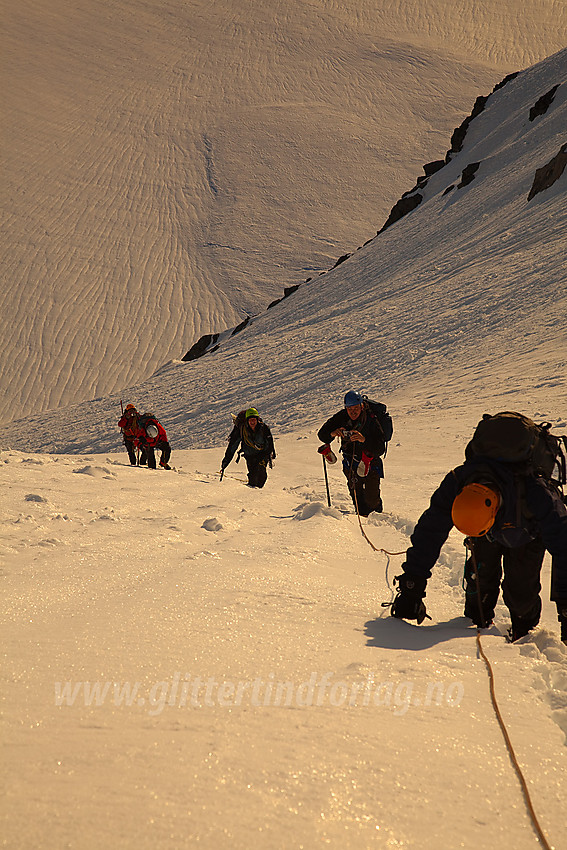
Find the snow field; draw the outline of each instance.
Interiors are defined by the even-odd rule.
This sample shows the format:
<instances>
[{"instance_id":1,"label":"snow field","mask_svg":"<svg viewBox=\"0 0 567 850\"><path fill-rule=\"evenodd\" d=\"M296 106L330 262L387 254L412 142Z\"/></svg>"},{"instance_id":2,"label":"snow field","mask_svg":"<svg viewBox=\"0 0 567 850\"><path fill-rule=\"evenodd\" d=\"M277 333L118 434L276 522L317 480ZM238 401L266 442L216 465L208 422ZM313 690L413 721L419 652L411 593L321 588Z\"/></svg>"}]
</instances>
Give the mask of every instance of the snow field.
<instances>
[{"instance_id":1,"label":"snow field","mask_svg":"<svg viewBox=\"0 0 567 850\"><path fill-rule=\"evenodd\" d=\"M154 847L181 846L282 847L473 847L489 839L497 846L533 847L535 838L489 701L486 669L476 654L475 631L463 617L460 581L464 559L460 535L452 534L431 580L426 601L432 620L421 627L393 620L380 603L391 600L390 584L404 558L382 556L372 552L359 530L340 470L329 468L333 508L328 509L317 443L312 430L276 439L278 457L262 492L244 487L243 463L230 465L221 484L217 472L223 450L173 451L174 472L127 467L127 455L43 456L11 451L1 453L2 469L10 478L10 497L2 543L7 589L7 790L10 814L4 833L17 846L58 847L88 836L81 846ZM553 607L547 600L550 567L545 565L544 614L540 628L514 648L503 641L507 612L499 605L496 623L481 639L495 669L499 701L545 829L553 839L562 831L567 725L567 652L558 639ZM418 488L410 471L426 445L413 443L424 419L396 435L386 459L385 512L362 522L375 546L402 551L428 492L444 473L439 456L423 460Z\"/></svg>"}]
</instances>

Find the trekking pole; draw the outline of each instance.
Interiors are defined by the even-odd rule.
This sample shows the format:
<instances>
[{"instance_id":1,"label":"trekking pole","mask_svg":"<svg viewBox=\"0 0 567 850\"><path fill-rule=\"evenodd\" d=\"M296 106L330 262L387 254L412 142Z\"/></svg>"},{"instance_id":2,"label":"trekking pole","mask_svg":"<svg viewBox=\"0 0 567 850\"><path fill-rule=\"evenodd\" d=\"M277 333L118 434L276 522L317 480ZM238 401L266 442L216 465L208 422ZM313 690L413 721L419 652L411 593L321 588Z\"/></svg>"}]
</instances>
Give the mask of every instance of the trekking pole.
<instances>
[{"instance_id":1,"label":"trekking pole","mask_svg":"<svg viewBox=\"0 0 567 850\"><path fill-rule=\"evenodd\" d=\"M219 484L221 480L222 481L224 475L224 471L225 471L224 467L222 468L221 469Z\"/></svg>"},{"instance_id":2,"label":"trekking pole","mask_svg":"<svg viewBox=\"0 0 567 850\"><path fill-rule=\"evenodd\" d=\"M326 487L328 507L331 507L331 500L328 480L326 460L323 454L322 456L323 464Z\"/></svg>"}]
</instances>

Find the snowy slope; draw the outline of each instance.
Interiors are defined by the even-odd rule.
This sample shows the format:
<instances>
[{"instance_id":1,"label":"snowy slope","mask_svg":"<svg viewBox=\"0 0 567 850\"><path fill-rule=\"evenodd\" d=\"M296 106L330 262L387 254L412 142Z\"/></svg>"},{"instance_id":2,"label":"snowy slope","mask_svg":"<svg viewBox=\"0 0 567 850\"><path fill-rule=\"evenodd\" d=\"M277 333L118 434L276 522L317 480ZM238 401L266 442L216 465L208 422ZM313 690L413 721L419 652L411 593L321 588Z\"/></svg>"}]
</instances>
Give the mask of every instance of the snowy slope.
<instances>
[{"instance_id":1,"label":"snowy slope","mask_svg":"<svg viewBox=\"0 0 567 850\"><path fill-rule=\"evenodd\" d=\"M331 266L337 257L369 238L383 222L390 206L426 161L432 159L475 100L508 73L545 57L566 44L567 10L562 0L490 0L486 3L409 0L384 4L354 0L277 0L236 3L231 0L169 0L152 5L144 0L8 0L3 17L3 217L0 334L2 341L0 416L3 420L103 395L144 379L167 360L180 356L205 332L220 331L261 310L286 287Z\"/></svg>"},{"instance_id":2,"label":"snowy slope","mask_svg":"<svg viewBox=\"0 0 567 850\"><path fill-rule=\"evenodd\" d=\"M567 114L567 54L567 49L516 77L489 98L483 111L471 123L460 153L428 180L420 206L367 244L338 267L304 285L215 351L192 363L172 362L147 382L124 392L123 399L155 412L165 424L173 444L178 448L217 445L226 435L231 413L254 403L279 432L317 422L351 385L388 398L393 408L408 413L426 404L439 411L472 406L471 427L487 405L526 407L552 420L567 416L567 294L565 288L567 257L566 170L553 186L527 202L536 169L549 162L564 144ZM3 440L5 446L45 451L108 451L116 447L116 424L121 400L116 396L14 422ZM530 122L531 106L559 83L547 112ZM446 194L447 187L457 185L466 166L481 162L473 182Z\"/></svg>"},{"instance_id":3,"label":"snowy slope","mask_svg":"<svg viewBox=\"0 0 567 850\"><path fill-rule=\"evenodd\" d=\"M328 508L315 429L340 405L345 388L362 388L389 403L396 429L386 460L385 512L362 522L375 548L403 554L415 523L445 472L459 461L475 423L485 410L519 409L566 432L565 176L527 203L535 169L549 161L564 141L566 50L518 76L493 95L469 128L462 151L428 181L421 205L335 269L298 290L212 354L191 363L173 362L123 397L156 411L172 438L174 472L130 468L118 438L118 395L11 423L2 436L0 467L4 497L0 544L4 585L3 739L6 783L2 830L6 846L21 848L220 848L228 850L311 848L508 848L531 850L539 845L489 699L487 672L476 651L475 631L463 616L462 536L452 531L427 588L428 621L421 626L393 620L384 607L404 556L373 551L362 536L339 468L328 470L332 507ZM555 850L564 846L567 772L567 649L559 641L555 610L549 600L550 562L546 557L542 578L543 615L539 628L512 647L502 638L510 619L502 603L481 642L494 669L497 698L542 829ZM230 465L221 484L217 475L232 411L254 402L274 430L278 457L263 491L245 489L242 463ZM470 162L482 162L471 184L444 194ZM546 113L530 123L529 108L561 82Z\"/></svg>"},{"instance_id":4,"label":"snowy slope","mask_svg":"<svg viewBox=\"0 0 567 850\"><path fill-rule=\"evenodd\" d=\"M329 470L333 507L328 510L316 438L310 430L277 439L278 459L264 491L246 490L241 467L232 464L219 484L220 449L174 451L178 473L129 468L122 455L54 456L2 451L0 473L10 483L0 544L4 563L4 767L6 794L2 830L6 846L24 849L72 847L274 849L307 848L476 848L482 846L528 850L539 847L490 703L486 670L475 649L475 631L462 615L464 551L460 537L453 532L430 584L426 601L432 620L419 627L392 619L381 605L392 598L390 586L403 558L372 553L352 515L342 474ZM552 845L560 850L565 832L564 790L567 779L567 648L559 643L546 563L543 578L544 611L540 628L512 648L501 635L509 623L505 607L498 605L496 624L481 640L495 671L498 700L542 826ZM386 513L364 523L373 545L398 552L406 548L413 523L448 464L462 453L462 441L452 436L433 444L430 417L423 411L408 421L397 418L399 433L387 456ZM447 431L469 427L466 415L448 423Z\"/></svg>"}]
</instances>

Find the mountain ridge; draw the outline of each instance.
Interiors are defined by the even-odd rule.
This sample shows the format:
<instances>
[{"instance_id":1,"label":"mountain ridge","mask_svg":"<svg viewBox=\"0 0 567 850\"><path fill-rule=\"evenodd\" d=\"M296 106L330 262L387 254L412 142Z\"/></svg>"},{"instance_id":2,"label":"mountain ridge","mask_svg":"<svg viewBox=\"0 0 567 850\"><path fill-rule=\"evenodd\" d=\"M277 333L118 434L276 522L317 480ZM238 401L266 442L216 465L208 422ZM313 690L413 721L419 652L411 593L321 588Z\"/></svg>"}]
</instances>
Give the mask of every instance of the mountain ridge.
<instances>
[{"instance_id":1,"label":"mountain ridge","mask_svg":"<svg viewBox=\"0 0 567 850\"><path fill-rule=\"evenodd\" d=\"M24 1L8 7L3 34L6 166L2 252L0 418L4 420L104 395L148 377L202 334L234 326L280 297L283 289L321 271L370 234L421 163L437 150L463 114L463 105L506 73L565 44L567 25L564 3L527 0L519 13L513 0L490 0L482 9L430 0L401 0L382 8L352 0L272 3L269 12L256 0L246 10L224 0L197 0L188 7L178 0L152 6L141 0Z\"/></svg>"},{"instance_id":2,"label":"mountain ridge","mask_svg":"<svg viewBox=\"0 0 567 850\"><path fill-rule=\"evenodd\" d=\"M497 93L470 127L465 148L429 178L421 205L335 269L305 285L285 301L260 316L246 332L228 340L212 358L167 363L149 381L124 391L121 397L156 412L179 448L215 446L224 439L229 413L254 403L280 431L317 420L318 411L344 387L358 386L395 400L397 391L414 383L419 398L421 382L441 386L434 407L458 405L464 391L478 395L479 407L500 398L499 406L515 403L523 409L527 399L547 417L560 415L565 399L567 300L565 293L565 172L548 190L527 201L536 168L548 161L563 139L567 101L567 86L560 85L548 111L530 123L529 108L566 73L567 49L524 72ZM115 395L11 424L12 445L44 451L106 451L116 445L114 420L120 397ZM456 184L470 161L481 163L472 183L445 195L446 186ZM447 394L447 386L455 386L454 398Z\"/></svg>"}]
</instances>

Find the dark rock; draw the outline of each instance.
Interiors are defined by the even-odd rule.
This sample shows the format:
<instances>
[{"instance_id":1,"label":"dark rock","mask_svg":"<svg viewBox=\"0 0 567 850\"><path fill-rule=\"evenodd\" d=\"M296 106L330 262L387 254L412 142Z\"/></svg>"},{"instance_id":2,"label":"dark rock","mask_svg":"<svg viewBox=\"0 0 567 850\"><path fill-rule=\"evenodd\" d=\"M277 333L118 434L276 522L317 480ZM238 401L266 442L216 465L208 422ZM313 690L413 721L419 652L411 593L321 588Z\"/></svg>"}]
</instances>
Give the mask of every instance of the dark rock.
<instances>
[{"instance_id":1,"label":"dark rock","mask_svg":"<svg viewBox=\"0 0 567 850\"><path fill-rule=\"evenodd\" d=\"M219 334L207 334L202 336L189 350L181 359L186 362L197 359L205 354L210 345L218 340Z\"/></svg>"},{"instance_id":2,"label":"dark rock","mask_svg":"<svg viewBox=\"0 0 567 850\"><path fill-rule=\"evenodd\" d=\"M528 196L528 202L537 194L549 188L560 178L564 171L567 164L567 143L564 143L557 154L549 163L536 170L534 180Z\"/></svg>"},{"instance_id":3,"label":"dark rock","mask_svg":"<svg viewBox=\"0 0 567 850\"><path fill-rule=\"evenodd\" d=\"M559 84L557 84L549 91L541 97L538 100L530 110L529 119L531 121L545 113L553 101L557 90L559 88Z\"/></svg>"},{"instance_id":4,"label":"dark rock","mask_svg":"<svg viewBox=\"0 0 567 850\"><path fill-rule=\"evenodd\" d=\"M423 198L422 194L416 193L414 195L403 197L395 204L391 211L387 220L381 229L379 230L377 235L381 233L390 226L399 220L418 206L422 202Z\"/></svg>"},{"instance_id":5,"label":"dark rock","mask_svg":"<svg viewBox=\"0 0 567 850\"><path fill-rule=\"evenodd\" d=\"M502 81L495 85L491 93L493 93L504 87L507 83L516 78L520 72L513 72L505 77Z\"/></svg>"},{"instance_id":6,"label":"dark rock","mask_svg":"<svg viewBox=\"0 0 567 850\"><path fill-rule=\"evenodd\" d=\"M478 96L475 102L471 115L464 119L462 123L453 133L451 139L451 147L446 156L445 163L449 162L453 154L461 152L468 128L472 120L480 114L484 109L489 96Z\"/></svg>"},{"instance_id":7,"label":"dark rock","mask_svg":"<svg viewBox=\"0 0 567 850\"><path fill-rule=\"evenodd\" d=\"M250 316L247 316L241 323L232 330L231 335L232 337L241 331L247 326L250 321Z\"/></svg>"},{"instance_id":8,"label":"dark rock","mask_svg":"<svg viewBox=\"0 0 567 850\"><path fill-rule=\"evenodd\" d=\"M284 288L284 298L288 297L295 292L299 288L300 284L299 284Z\"/></svg>"},{"instance_id":9,"label":"dark rock","mask_svg":"<svg viewBox=\"0 0 567 850\"><path fill-rule=\"evenodd\" d=\"M335 268L341 264L348 259L348 258L352 255L348 253L344 255L340 256L332 268Z\"/></svg>"},{"instance_id":10,"label":"dark rock","mask_svg":"<svg viewBox=\"0 0 567 850\"><path fill-rule=\"evenodd\" d=\"M273 301L268 305L266 309L268 310L272 308L278 304L284 299L280 298Z\"/></svg>"},{"instance_id":11,"label":"dark rock","mask_svg":"<svg viewBox=\"0 0 567 850\"><path fill-rule=\"evenodd\" d=\"M429 177L438 171L446 165L445 160L437 160L426 164L423 167L426 176Z\"/></svg>"},{"instance_id":12,"label":"dark rock","mask_svg":"<svg viewBox=\"0 0 567 850\"><path fill-rule=\"evenodd\" d=\"M455 187L454 183L445 189L443 193L443 196L449 194Z\"/></svg>"},{"instance_id":13,"label":"dark rock","mask_svg":"<svg viewBox=\"0 0 567 850\"><path fill-rule=\"evenodd\" d=\"M475 175L478 170L481 163L479 162L475 162L467 165L463 170L461 176L461 182L457 185L457 189L459 189L470 184L475 178Z\"/></svg>"}]
</instances>

